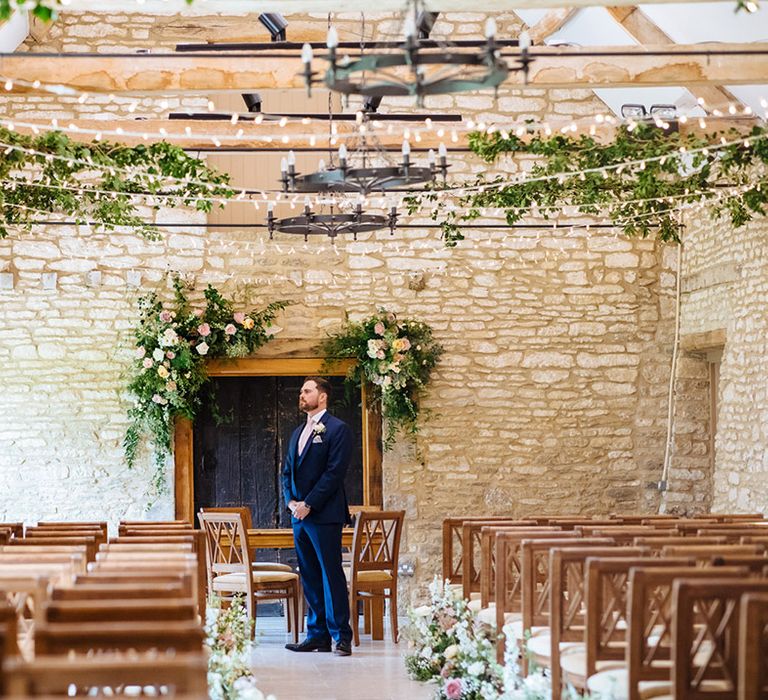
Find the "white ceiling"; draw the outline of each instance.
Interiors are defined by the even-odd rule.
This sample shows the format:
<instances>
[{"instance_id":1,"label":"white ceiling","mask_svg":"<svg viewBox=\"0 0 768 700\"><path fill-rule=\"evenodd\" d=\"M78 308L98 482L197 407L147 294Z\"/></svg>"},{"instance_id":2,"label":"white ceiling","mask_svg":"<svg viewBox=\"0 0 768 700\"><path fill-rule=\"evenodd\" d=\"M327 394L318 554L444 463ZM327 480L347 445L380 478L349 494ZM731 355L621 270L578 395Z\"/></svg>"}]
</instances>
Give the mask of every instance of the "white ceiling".
<instances>
[{"instance_id":1,"label":"white ceiling","mask_svg":"<svg viewBox=\"0 0 768 700\"><path fill-rule=\"evenodd\" d=\"M735 0L726 2L638 5L643 13L677 43L692 44L703 42L745 43L768 40L768 10L764 2L756 13L734 12ZM602 7L590 7L578 11L561 29L546 40L546 44L569 43L580 46L637 45L637 41ZM679 114L694 116L704 114L688 89L682 88L639 88L599 89L594 91L615 114L620 114L621 105L628 103L644 104L648 107L653 104L677 104ZM768 99L768 83L767 85L728 87L731 93L758 114L764 114L766 110L761 101ZM517 10L518 15L530 26L540 20L549 10Z\"/></svg>"}]
</instances>

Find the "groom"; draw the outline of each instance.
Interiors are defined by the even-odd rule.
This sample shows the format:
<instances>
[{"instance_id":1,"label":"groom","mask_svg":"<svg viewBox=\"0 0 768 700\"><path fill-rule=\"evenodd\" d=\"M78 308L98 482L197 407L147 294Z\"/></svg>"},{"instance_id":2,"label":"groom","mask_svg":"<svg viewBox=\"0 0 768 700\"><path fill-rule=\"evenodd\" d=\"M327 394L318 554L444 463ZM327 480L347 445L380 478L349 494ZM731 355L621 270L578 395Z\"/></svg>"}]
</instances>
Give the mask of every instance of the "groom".
<instances>
[{"instance_id":1,"label":"groom","mask_svg":"<svg viewBox=\"0 0 768 700\"><path fill-rule=\"evenodd\" d=\"M336 642L335 655L351 656L352 632L349 621L349 605L346 580L342 566L341 539L343 525L350 520L344 488L344 479L352 454L352 432L348 425L326 411L331 389L329 382L321 377L306 377L299 398L299 409L307 414L307 422L294 430L290 440L282 472L282 483L285 502L291 512L295 545L302 583L308 604L307 638L299 644L287 644L286 648L295 652L331 651L331 637Z\"/></svg>"}]
</instances>

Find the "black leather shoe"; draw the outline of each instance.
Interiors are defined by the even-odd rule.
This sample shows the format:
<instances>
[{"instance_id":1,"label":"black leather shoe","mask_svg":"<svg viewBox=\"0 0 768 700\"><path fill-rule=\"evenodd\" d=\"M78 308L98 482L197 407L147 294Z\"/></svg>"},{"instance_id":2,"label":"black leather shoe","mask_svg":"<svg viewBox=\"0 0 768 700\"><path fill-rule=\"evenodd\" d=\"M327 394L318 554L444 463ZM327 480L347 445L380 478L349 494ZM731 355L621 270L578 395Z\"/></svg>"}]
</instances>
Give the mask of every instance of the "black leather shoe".
<instances>
[{"instance_id":1,"label":"black leather shoe","mask_svg":"<svg viewBox=\"0 0 768 700\"><path fill-rule=\"evenodd\" d=\"M311 652L315 651L322 652L331 652L331 640L308 638L300 643L289 643L285 645L285 648L294 652Z\"/></svg>"},{"instance_id":2,"label":"black leather shoe","mask_svg":"<svg viewBox=\"0 0 768 700\"><path fill-rule=\"evenodd\" d=\"M338 656L350 656L352 653L352 647L350 641L341 641L337 642L334 650L334 654Z\"/></svg>"}]
</instances>

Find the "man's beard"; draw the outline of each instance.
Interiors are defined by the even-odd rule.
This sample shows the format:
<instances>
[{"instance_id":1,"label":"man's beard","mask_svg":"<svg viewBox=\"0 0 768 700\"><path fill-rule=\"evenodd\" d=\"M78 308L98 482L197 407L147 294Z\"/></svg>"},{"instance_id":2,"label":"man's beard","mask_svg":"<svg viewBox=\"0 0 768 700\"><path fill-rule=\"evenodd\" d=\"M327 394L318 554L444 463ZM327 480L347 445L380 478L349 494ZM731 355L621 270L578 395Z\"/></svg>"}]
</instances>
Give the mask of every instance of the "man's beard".
<instances>
[{"instance_id":1,"label":"man's beard","mask_svg":"<svg viewBox=\"0 0 768 700\"><path fill-rule=\"evenodd\" d=\"M317 409L319 404L317 402L313 405L309 402L303 399L299 401L299 407L300 411L311 411Z\"/></svg>"}]
</instances>

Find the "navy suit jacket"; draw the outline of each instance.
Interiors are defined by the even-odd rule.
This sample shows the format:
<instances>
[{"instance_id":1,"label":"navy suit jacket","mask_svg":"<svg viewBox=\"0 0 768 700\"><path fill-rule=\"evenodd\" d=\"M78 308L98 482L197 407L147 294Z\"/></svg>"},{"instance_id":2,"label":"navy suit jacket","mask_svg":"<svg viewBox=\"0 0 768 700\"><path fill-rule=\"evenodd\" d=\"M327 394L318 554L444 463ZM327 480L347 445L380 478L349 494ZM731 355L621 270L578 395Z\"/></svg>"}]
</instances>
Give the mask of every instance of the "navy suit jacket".
<instances>
[{"instance_id":1,"label":"navy suit jacket","mask_svg":"<svg viewBox=\"0 0 768 700\"><path fill-rule=\"evenodd\" d=\"M291 436L282 471L282 486L286 506L292 500L305 502L312 509L304 522L323 524L347 523L351 521L344 486L344 480L352 455L353 438L351 429L347 424L326 412L319 421L326 428L317 441L315 434L311 434L303 453L298 456L298 440L306 424L298 426ZM299 522L295 517L292 522Z\"/></svg>"}]
</instances>

